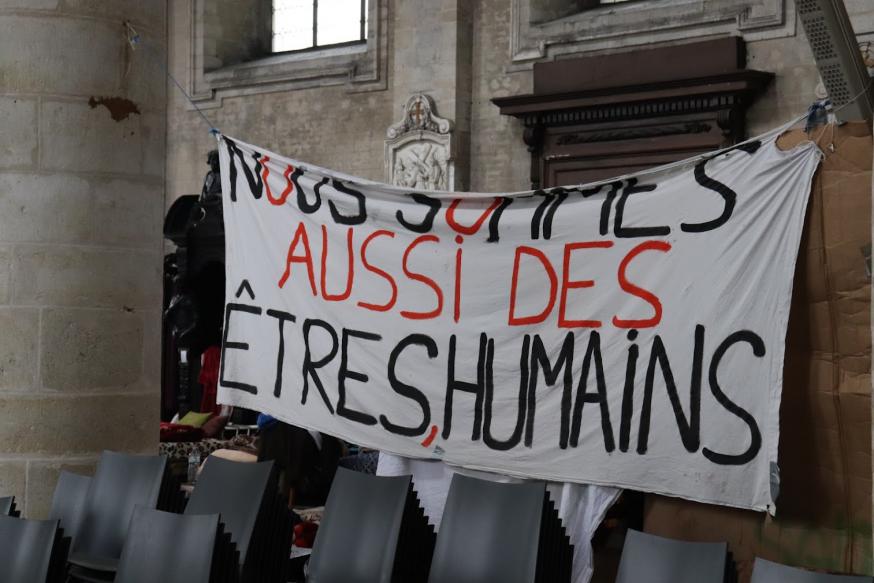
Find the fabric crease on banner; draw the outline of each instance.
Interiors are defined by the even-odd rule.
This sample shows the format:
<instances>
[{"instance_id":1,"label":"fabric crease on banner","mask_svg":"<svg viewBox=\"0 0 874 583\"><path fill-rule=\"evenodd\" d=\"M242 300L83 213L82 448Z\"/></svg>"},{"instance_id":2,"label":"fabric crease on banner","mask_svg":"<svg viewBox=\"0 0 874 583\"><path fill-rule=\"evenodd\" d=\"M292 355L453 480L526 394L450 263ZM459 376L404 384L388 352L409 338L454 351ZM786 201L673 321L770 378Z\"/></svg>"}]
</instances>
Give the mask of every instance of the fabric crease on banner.
<instances>
[{"instance_id":1,"label":"fabric crease on banner","mask_svg":"<svg viewBox=\"0 0 874 583\"><path fill-rule=\"evenodd\" d=\"M594 571L593 552L591 540L610 508L623 491L616 488L568 483L547 483L548 494L555 505L563 526L573 548L571 583L589 583ZM411 459L384 453L379 456L377 475L386 476L411 475L416 494L429 521L439 531L453 475L459 473L477 478L499 482L514 482L519 480L495 474L454 468L436 460Z\"/></svg>"}]
</instances>

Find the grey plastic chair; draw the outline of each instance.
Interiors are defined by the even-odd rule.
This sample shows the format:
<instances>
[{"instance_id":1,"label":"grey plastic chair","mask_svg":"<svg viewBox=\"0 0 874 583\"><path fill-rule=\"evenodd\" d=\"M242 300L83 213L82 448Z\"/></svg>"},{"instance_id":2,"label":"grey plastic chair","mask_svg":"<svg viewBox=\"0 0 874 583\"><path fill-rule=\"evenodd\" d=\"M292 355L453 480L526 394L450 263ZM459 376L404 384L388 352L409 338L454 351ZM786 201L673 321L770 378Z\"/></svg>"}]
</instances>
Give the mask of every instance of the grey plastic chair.
<instances>
[{"instance_id":1,"label":"grey plastic chair","mask_svg":"<svg viewBox=\"0 0 874 583\"><path fill-rule=\"evenodd\" d=\"M814 572L773 562L760 558L756 558L754 565L751 583L872 583L874 579L869 576L837 575Z\"/></svg>"},{"instance_id":2,"label":"grey plastic chair","mask_svg":"<svg viewBox=\"0 0 874 583\"><path fill-rule=\"evenodd\" d=\"M0 515L0 580L4 583L43 583L47 581L51 570L58 532L58 522L53 520L46 521L26 520Z\"/></svg>"},{"instance_id":3,"label":"grey plastic chair","mask_svg":"<svg viewBox=\"0 0 874 583\"><path fill-rule=\"evenodd\" d=\"M437 539L428 583L534 583L537 572L537 561L546 490L543 482L499 483L455 474L452 480Z\"/></svg>"},{"instance_id":4,"label":"grey plastic chair","mask_svg":"<svg viewBox=\"0 0 874 583\"><path fill-rule=\"evenodd\" d=\"M662 537L633 530L628 530L615 583L724 583L727 558L727 543L686 542Z\"/></svg>"},{"instance_id":5,"label":"grey plastic chair","mask_svg":"<svg viewBox=\"0 0 874 583\"><path fill-rule=\"evenodd\" d=\"M15 499L13 495L8 497L0 497L0 516L12 516L15 511Z\"/></svg>"},{"instance_id":6,"label":"grey plastic chair","mask_svg":"<svg viewBox=\"0 0 874 583\"><path fill-rule=\"evenodd\" d=\"M266 496L275 494L275 482L271 481L274 465L273 461L254 463L236 462L213 456L209 456L206 461L184 512L185 515L211 514L219 514L226 531L236 545L240 555L240 565L245 565L249 556L249 551L258 518Z\"/></svg>"},{"instance_id":7,"label":"grey plastic chair","mask_svg":"<svg viewBox=\"0 0 874 583\"><path fill-rule=\"evenodd\" d=\"M128 529L136 506L154 509L157 504L166 466L166 458L162 456L138 456L105 451L101 457L86 498L76 537L72 545L69 561L74 567L71 572L78 579L92 580L87 571L112 573L116 571Z\"/></svg>"},{"instance_id":8,"label":"grey plastic chair","mask_svg":"<svg viewBox=\"0 0 874 583\"><path fill-rule=\"evenodd\" d=\"M317 533L309 563L308 583L392 583L399 537L411 482L411 476L381 477L357 472L343 468L338 468L327 500L323 517Z\"/></svg>"},{"instance_id":9,"label":"grey plastic chair","mask_svg":"<svg viewBox=\"0 0 874 583\"><path fill-rule=\"evenodd\" d=\"M58 520L64 536L74 539L82 518L91 481L91 477L68 472L61 471L53 496L49 519Z\"/></svg>"},{"instance_id":10,"label":"grey plastic chair","mask_svg":"<svg viewBox=\"0 0 874 583\"><path fill-rule=\"evenodd\" d=\"M219 526L218 514L206 515L181 515L138 507L134 513L119 563L115 583L210 583L216 539Z\"/></svg>"}]
</instances>

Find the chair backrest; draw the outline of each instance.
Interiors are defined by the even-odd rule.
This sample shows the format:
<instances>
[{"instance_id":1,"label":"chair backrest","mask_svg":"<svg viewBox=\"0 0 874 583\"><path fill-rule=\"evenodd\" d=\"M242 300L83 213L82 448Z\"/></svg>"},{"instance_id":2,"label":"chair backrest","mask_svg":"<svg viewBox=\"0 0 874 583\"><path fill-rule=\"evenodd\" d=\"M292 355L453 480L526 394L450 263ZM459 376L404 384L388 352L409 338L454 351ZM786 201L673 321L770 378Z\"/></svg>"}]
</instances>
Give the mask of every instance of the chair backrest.
<instances>
[{"instance_id":1,"label":"chair backrest","mask_svg":"<svg viewBox=\"0 0 874 583\"><path fill-rule=\"evenodd\" d=\"M219 515L182 515L139 507L134 512L114 582L119 583L209 583L219 522Z\"/></svg>"},{"instance_id":2,"label":"chair backrest","mask_svg":"<svg viewBox=\"0 0 874 583\"><path fill-rule=\"evenodd\" d=\"M540 528L546 493L545 484L541 482L501 483L455 474L452 479L436 543L429 579L429 583L534 583L536 575Z\"/></svg>"},{"instance_id":3,"label":"chair backrest","mask_svg":"<svg viewBox=\"0 0 874 583\"><path fill-rule=\"evenodd\" d=\"M0 516L10 516L11 513L14 507L14 503L15 499L13 495L8 497L0 497Z\"/></svg>"},{"instance_id":4,"label":"chair backrest","mask_svg":"<svg viewBox=\"0 0 874 583\"><path fill-rule=\"evenodd\" d=\"M75 563L85 557L114 561L120 557L126 535L135 507L156 508L166 465L166 458L162 456L139 456L106 451L102 454L90 486L75 539L71 549L71 562Z\"/></svg>"},{"instance_id":5,"label":"chair backrest","mask_svg":"<svg viewBox=\"0 0 874 583\"><path fill-rule=\"evenodd\" d=\"M236 545L240 555L240 564L245 565L254 530L265 495L274 495L275 491L268 492L274 465L274 461L269 461L254 463L236 462L210 455L206 461L185 509L185 515L208 514L220 514L222 523Z\"/></svg>"},{"instance_id":6,"label":"chair backrest","mask_svg":"<svg viewBox=\"0 0 874 583\"><path fill-rule=\"evenodd\" d=\"M27 520L0 515L0 581L7 583L44 583L48 576L57 533L58 521L54 520L43 521Z\"/></svg>"},{"instance_id":7,"label":"chair backrest","mask_svg":"<svg viewBox=\"0 0 874 583\"><path fill-rule=\"evenodd\" d=\"M382 477L356 472L343 468L338 468L327 500L323 517L317 533L309 563L308 583L391 583L398 540L411 481L411 476Z\"/></svg>"},{"instance_id":8,"label":"chair backrest","mask_svg":"<svg viewBox=\"0 0 874 583\"><path fill-rule=\"evenodd\" d=\"M814 572L773 562L760 558L756 558L754 565L751 583L872 583L874 579L869 576L837 575Z\"/></svg>"},{"instance_id":9,"label":"chair backrest","mask_svg":"<svg viewBox=\"0 0 874 583\"><path fill-rule=\"evenodd\" d=\"M617 576L616 583L636 583L643 581L650 583L724 583L727 555L727 543L688 542L665 538L629 529L626 536Z\"/></svg>"},{"instance_id":10,"label":"chair backrest","mask_svg":"<svg viewBox=\"0 0 874 583\"><path fill-rule=\"evenodd\" d=\"M49 519L58 520L65 536L74 539L82 518L91 481L91 477L65 471L61 471L53 496Z\"/></svg>"}]
</instances>

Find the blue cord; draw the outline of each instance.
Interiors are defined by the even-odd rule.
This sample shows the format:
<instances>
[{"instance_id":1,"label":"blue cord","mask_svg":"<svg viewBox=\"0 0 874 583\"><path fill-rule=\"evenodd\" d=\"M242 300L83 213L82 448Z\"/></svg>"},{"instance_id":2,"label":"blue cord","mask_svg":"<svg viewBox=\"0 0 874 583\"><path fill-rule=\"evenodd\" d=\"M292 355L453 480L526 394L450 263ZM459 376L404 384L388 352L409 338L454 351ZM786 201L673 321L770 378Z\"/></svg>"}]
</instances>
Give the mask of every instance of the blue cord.
<instances>
[{"instance_id":1,"label":"blue cord","mask_svg":"<svg viewBox=\"0 0 874 583\"><path fill-rule=\"evenodd\" d=\"M202 110L198 106L175 77L171 74L165 61L161 59L159 55L151 55L158 63L163 70L165 74L174 84L208 126L210 134L217 138L221 132L216 128ZM128 41L133 49L135 50L137 46L144 46L147 50L149 47L141 43L141 37L129 22L125 20L124 24L128 32Z\"/></svg>"},{"instance_id":2,"label":"blue cord","mask_svg":"<svg viewBox=\"0 0 874 583\"><path fill-rule=\"evenodd\" d=\"M828 123L828 108L831 102L827 99L814 101L810 106L807 113L804 132L809 133L814 127Z\"/></svg>"}]
</instances>

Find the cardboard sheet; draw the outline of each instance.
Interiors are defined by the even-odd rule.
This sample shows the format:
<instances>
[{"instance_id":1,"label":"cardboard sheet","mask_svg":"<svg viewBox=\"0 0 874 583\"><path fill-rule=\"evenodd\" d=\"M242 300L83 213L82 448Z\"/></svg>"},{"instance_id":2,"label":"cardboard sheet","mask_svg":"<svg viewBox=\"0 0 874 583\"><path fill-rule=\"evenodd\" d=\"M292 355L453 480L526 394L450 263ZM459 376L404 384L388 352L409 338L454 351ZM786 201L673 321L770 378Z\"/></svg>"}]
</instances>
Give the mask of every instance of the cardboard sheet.
<instances>
[{"instance_id":1,"label":"cardboard sheet","mask_svg":"<svg viewBox=\"0 0 874 583\"><path fill-rule=\"evenodd\" d=\"M826 155L815 179L799 255L787 336L779 454L781 485L775 518L751 512L650 495L646 499L645 530L665 536L696 541L728 541L739 570L741 583L748 583L756 556L804 568L872 575L871 354L870 269L872 176L872 141L870 128L861 123L815 129L812 134ZM782 137L780 144L788 148L808 138L802 131L794 131Z\"/></svg>"}]
</instances>

